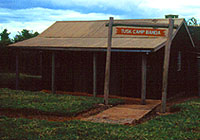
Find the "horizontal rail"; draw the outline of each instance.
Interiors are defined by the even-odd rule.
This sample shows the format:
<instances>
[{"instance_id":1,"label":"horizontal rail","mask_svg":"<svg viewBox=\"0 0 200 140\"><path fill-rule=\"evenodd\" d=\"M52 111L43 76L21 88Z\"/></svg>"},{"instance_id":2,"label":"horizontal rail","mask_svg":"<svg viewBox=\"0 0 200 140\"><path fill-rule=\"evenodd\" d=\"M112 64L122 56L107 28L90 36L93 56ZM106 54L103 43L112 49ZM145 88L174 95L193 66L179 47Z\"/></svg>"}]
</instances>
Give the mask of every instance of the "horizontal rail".
<instances>
[{"instance_id":1,"label":"horizontal rail","mask_svg":"<svg viewBox=\"0 0 200 140\"><path fill-rule=\"evenodd\" d=\"M143 22L140 22L136 23L113 23L112 27L113 26L127 26L142 27L146 27L161 28L169 28L169 24L165 24L155 23L149 23ZM173 29L174 28L177 29L178 27L178 25L174 25ZM108 23L105 25L108 26Z\"/></svg>"},{"instance_id":2,"label":"horizontal rail","mask_svg":"<svg viewBox=\"0 0 200 140\"><path fill-rule=\"evenodd\" d=\"M56 48L50 47L12 47L12 49L30 50L35 50L46 51L44 50L49 51L83 51L87 52L85 51L92 52L105 52L108 50L105 48L100 49L96 48L92 49L82 48L67 48L59 47L61 48L57 47ZM149 53L154 51L151 49L116 49L114 48L110 50L113 52L136 52L140 53L138 52L145 53L143 52Z\"/></svg>"}]
</instances>

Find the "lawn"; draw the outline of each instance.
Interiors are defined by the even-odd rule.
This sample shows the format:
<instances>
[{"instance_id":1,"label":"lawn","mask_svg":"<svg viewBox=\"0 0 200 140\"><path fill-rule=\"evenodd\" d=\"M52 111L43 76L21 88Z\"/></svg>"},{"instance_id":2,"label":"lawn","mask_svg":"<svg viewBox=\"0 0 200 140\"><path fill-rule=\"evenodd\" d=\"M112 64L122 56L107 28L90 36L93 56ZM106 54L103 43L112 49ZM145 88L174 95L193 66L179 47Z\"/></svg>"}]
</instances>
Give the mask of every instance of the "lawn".
<instances>
[{"instance_id":1,"label":"lawn","mask_svg":"<svg viewBox=\"0 0 200 140\"><path fill-rule=\"evenodd\" d=\"M52 94L41 92L35 92L18 90L2 89L0 89L0 109L17 109L15 110L21 109L29 111L39 111L43 113L55 114L56 115L76 116L77 114L95 107L96 105L104 103L103 98L99 98L80 96L62 95L56 94ZM113 104L123 103L123 100L117 99L110 99L108 103Z\"/></svg>"},{"instance_id":2,"label":"lawn","mask_svg":"<svg viewBox=\"0 0 200 140\"><path fill-rule=\"evenodd\" d=\"M0 119L0 137L2 140L19 139L25 139L34 140L38 139L45 140L74 140L78 139L83 140L118 140L116 139L125 140L200 140L200 99L196 99L177 105L175 105L174 108L179 108L182 110L173 114L163 116L159 116L149 121L139 125L135 126L118 125L88 122L80 121L54 122L50 122L43 120L37 120L19 119L9 118L2 116Z\"/></svg>"}]
</instances>

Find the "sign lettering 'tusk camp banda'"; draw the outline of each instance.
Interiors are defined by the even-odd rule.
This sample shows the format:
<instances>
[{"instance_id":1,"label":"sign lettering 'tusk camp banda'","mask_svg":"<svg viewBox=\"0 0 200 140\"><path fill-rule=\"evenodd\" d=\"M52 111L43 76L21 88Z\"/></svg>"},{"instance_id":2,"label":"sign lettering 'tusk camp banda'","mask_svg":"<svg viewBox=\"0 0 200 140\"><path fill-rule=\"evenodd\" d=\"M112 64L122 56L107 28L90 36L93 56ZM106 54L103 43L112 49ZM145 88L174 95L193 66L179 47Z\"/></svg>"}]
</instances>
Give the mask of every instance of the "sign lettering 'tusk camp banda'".
<instances>
[{"instance_id":1,"label":"sign lettering 'tusk camp banda'","mask_svg":"<svg viewBox=\"0 0 200 140\"><path fill-rule=\"evenodd\" d=\"M160 36L165 36L165 31L167 30L161 29L155 29L139 28L126 28L118 27L116 28L117 30L116 34L121 35L133 35L148 36L157 36L162 37Z\"/></svg>"}]
</instances>

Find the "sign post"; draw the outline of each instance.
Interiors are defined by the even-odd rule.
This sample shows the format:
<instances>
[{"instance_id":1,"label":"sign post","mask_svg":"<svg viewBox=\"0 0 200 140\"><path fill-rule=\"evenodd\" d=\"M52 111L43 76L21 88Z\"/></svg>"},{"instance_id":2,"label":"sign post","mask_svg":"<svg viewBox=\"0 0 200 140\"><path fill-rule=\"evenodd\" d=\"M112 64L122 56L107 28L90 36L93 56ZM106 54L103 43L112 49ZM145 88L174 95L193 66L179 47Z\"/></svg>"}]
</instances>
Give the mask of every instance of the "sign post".
<instances>
[{"instance_id":1,"label":"sign post","mask_svg":"<svg viewBox=\"0 0 200 140\"><path fill-rule=\"evenodd\" d=\"M109 87L110 69L110 61L111 53L112 33L112 28L116 26L123 26L146 27L144 28L138 28L116 27L116 34L119 35L130 35L147 36L158 37L162 37L166 36L165 34L166 30L162 29L153 29L156 28L168 28L168 38L166 43L165 50L163 72L163 78L162 97L162 110L160 111L165 112L166 110L166 101L167 91L168 73L169 63L170 53L171 43L172 41L173 29L177 29L179 27L178 25L174 25L174 21L173 19L169 19L169 24L148 23L144 22L139 23L113 23L113 19L111 16L108 24L105 25L109 27L108 32L108 44L106 62L105 76L104 93L104 101L107 106L108 102ZM142 86L143 84L142 91L142 103L145 104L146 92L146 83L145 85L146 77L146 59L143 55L142 66ZM145 28L148 27L150 28Z\"/></svg>"},{"instance_id":2,"label":"sign post","mask_svg":"<svg viewBox=\"0 0 200 140\"><path fill-rule=\"evenodd\" d=\"M169 21L168 37L165 47L164 59L163 70L163 78L162 87L163 85L162 90L162 97L161 112L164 113L166 112L166 102L167 94L168 78L169 63L170 59L170 51L172 39L173 29L174 24L174 20L170 18Z\"/></svg>"},{"instance_id":3,"label":"sign post","mask_svg":"<svg viewBox=\"0 0 200 140\"><path fill-rule=\"evenodd\" d=\"M113 17L110 17L108 31L108 37L107 50L106 61L105 76L104 91L104 101L105 105L108 105L109 87L110 75L110 68L111 58L111 54L112 38L112 32L113 26L112 28L113 21Z\"/></svg>"}]
</instances>

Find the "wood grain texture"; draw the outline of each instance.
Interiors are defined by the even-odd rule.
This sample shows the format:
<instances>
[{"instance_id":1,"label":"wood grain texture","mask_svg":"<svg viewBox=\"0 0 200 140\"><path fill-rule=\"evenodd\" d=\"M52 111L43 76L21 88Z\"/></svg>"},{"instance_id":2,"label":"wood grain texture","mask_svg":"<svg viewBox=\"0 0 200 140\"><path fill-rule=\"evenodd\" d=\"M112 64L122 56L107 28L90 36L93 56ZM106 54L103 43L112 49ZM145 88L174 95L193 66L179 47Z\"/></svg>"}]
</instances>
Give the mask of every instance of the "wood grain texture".
<instances>
[{"instance_id":1,"label":"wood grain texture","mask_svg":"<svg viewBox=\"0 0 200 140\"><path fill-rule=\"evenodd\" d=\"M19 88L19 52L17 50L16 55L16 90L20 89Z\"/></svg>"},{"instance_id":2,"label":"wood grain texture","mask_svg":"<svg viewBox=\"0 0 200 140\"><path fill-rule=\"evenodd\" d=\"M169 68L170 54L171 45L172 41L173 29L174 21L173 19L169 19L169 24L170 26L168 31L169 33L168 32L168 37L165 48L164 57L163 72L162 93L162 97L161 112L164 113L166 112L166 101L167 95L168 79L168 72Z\"/></svg>"},{"instance_id":3,"label":"wood grain texture","mask_svg":"<svg viewBox=\"0 0 200 140\"><path fill-rule=\"evenodd\" d=\"M142 78L141 82L142 80L141 87L142 87L141 90L141 104L144 104L142 105L146 104L146 73L147 69L146 71L147 65L146 67L147 63L146 56L147 58L146 54L142 54L142 65L141 69L142 73Z\"/></svg>"},{"instance_id":4,"label":"wood grain texture","mask_svg":"<svg viewBox=\"0 0 200 140\"><path fill-rule=\"evenodd\" d=\"M107 106L108 104L109 88L110 76L110 72L111 58L111 54L112 38L112 31L113 17L110 17L109 25L108 30L108 39L107 46L108 44L107 49L106 60L105 75L104 90L104 102Z\"/></svg>"},{"instance_id":5,"label":"wood grain texture","mask_svg":"<svg viewBox=\"0 0 200 140\"><path fill-rule=\"evenodd\" d=\"M93 53L93 96L96 97L96 53Z\"/></svg>"},{"instance_id":6,"label":"wood grain texture","mask_svg":"<svg viewBox=\"0 0 200 140\"><path fill-rule=\"evenodd\" d=\"M51 88L53 95L55 92L55 52L52 52L52 74L51 78L52 76L51 84Z\"/></svg>"}]
</instances>

